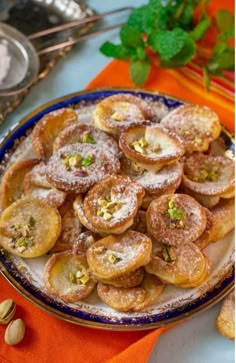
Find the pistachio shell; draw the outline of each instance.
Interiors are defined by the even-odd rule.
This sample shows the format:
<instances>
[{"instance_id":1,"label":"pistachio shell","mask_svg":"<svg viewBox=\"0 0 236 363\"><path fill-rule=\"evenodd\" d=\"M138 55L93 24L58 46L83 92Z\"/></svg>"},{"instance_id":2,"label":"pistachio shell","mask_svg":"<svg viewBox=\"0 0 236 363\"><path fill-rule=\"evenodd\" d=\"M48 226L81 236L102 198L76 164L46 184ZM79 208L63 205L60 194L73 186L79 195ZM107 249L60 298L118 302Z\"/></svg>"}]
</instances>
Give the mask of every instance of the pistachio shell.
<instances>
[{"instance_id":1,"label":"pistachio shell","mask_svg":"<svg viewBox=\"0 0 236 363\"><path fill-rule=\"evenodd\" d=\"M8 324L13 317L15 313L16 307L16 305L12 299L6 299L0 303L0 324Z\"/></svg>"},{"instance_id":2,"label":"pistachio shell","mask_svg":"<svg viewBox=\"0 0 236 363\"><path fill-rule=\"evenodd\" d=\"M5 337L4 335L5 342L9 345L15 345L21 342L24 337L25 333L25 325L23 320L21 319L17 319L12 321L11 322L8 326L5 332Z\"/></svg>"}]
</instances>

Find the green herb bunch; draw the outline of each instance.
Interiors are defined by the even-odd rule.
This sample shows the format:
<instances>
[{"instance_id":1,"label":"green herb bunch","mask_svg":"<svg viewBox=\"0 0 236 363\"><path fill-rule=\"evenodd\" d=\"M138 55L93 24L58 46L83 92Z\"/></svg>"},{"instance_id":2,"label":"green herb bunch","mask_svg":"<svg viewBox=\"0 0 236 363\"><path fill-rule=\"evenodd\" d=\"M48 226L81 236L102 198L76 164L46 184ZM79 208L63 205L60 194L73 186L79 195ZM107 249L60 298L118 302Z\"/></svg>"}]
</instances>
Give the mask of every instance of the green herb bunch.
<instances>
[{"instance_id":1,"label":"green herb bunch","mask_svg":"<svg viewBox=\"0 0 236 363\"><path fill-rule=\"evenodd\" d=\"M208 29L212 23L212 19L208 16L207 9L207 0L149 0L148 4L135 9L130 15L126 24L121 27L120 32L121 44L114 44L108 41L101 46L100 50L104 55L118 59L130 61L130 75L133 82L138 86L142 86L147 80L150 74L152 59L150 52L158 55L160 67L171 68L182 67L190 62L195 55L199 55L198 46L198 41L203 39ZM219 30L216 42L210 58L200 60L203 70L205 87L208 89L210 84L210 75L214 75L221 76L223 70L234 70L234 49L230 46L229 42L234 36L234 15L226 9L222 9L217 12L216 16L213 20ZM194 10L199 6L201 6L202 11L197 24L194 23Z\"/></svg>"}]
</instances>

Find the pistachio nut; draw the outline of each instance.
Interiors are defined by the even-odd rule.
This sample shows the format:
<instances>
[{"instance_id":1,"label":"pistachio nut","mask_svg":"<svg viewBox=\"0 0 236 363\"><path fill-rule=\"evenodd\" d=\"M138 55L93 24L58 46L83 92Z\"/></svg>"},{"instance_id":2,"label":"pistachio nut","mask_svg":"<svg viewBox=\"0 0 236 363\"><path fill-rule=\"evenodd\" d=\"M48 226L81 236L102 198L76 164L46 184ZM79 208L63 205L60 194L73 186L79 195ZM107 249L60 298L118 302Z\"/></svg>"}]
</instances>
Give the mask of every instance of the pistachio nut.
<instances>
[{"instance_id":1,"label":"pistachio nut","mask_svg":"<svg viewBox=\"0 0 236 363\"><path fill-rule=\"evenodd\" d=\"M5 337L4 335L5 342L9 345L15 345L21 342L24 337L25 333L25 325L23 320L21 319L17 319L12 321L11 321L7 328L5 332Z\"/></svg>"},{"instance_id":2,"label":"pistachio nut","mask_svg":"<svg viewBox=\"0 0 236 363\"><path fill-rule=\"evenodd\" d=\"M16 307L16 305L12 299L6 299L0 303L0 324L8 324L13 317L15 313Z\"/></svg>"}]
</instances>

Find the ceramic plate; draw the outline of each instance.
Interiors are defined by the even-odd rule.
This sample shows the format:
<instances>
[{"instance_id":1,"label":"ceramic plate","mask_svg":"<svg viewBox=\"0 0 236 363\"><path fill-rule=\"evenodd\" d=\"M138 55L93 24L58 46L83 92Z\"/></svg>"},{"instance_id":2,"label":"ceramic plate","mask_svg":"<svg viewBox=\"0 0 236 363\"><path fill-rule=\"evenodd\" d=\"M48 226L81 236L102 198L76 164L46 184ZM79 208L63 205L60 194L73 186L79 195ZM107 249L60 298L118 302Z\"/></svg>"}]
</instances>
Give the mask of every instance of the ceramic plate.
<instances>
[{"instance_id":1,"label":"ceramic plate","mask_svg":"<svg viewBox=\"0 0 236 363\"><path fill-rule=\"evenodd\" d=\"M123 313L115 311L99 301L95 293L87 299L76 304L66 304L62 301L51 296L45 290L42 279L43 268L48 257L43 257L32 259L24 259L2 253L0 255L0 267L2 275L22 294L33 303L52 314L67 321L87 326L105 329L128 330L148 329L165 325L185 319L211 306L222 298L233 288L234 278L233 266L234 254L233 231L223 239L215 243L210 244L204 251L211 262L211 272L208 279L199 287L191 289L183 289L168 285L155 304L140 313ZM110 90L95 90L69 95L51 102L39 108L23 119L0 143L0 160L3 173L6 165L20 158L31 157L32 153L30 146L30 132L35 124L47 113L64 107L71 106L78 110L80 122L90 122L90 116L96 102L103 98L120 92L125 93L131 93L145 99L164 114L181 105L184 101L178 100L166 95L138 90L108 89ZM221 136L224 140L228 154L234 155L234 143L230 134L223 128Z\"/></svg>"}]
</instances>

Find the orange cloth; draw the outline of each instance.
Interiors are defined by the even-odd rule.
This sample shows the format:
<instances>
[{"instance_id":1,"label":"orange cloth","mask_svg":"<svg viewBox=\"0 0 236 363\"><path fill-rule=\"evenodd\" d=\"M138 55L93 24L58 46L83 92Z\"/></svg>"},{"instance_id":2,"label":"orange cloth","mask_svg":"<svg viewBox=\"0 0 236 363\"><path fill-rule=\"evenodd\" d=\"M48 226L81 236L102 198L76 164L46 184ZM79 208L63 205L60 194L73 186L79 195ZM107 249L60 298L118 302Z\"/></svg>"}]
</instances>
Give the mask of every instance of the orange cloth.
<instances>
[{"instance_id":1,"label":"orange cloth","mask_svg":"<svg viewBox=\"0 0 236 363\"><path fill-rule=\"evenodd\" d=\"M4 334L6 327L0 325L0 363L74 363L146 363L157 338L168 328L157 329L150 331L124 332L116 332L91 329L74 325L59 319L41 310L19 294L4 278L0 276L0 301L11 297L17 304L16 316L24 319L26 323L26 337L18 346L9 346L3 343ZM222 121L232 130L233 126L233 116L234 108L232 102L213 92L206 93L202 86L188 80L180 75L178 71L158 69L153 67L150 79L144 87L150 89L179 97L191 102L210 106L218 113ZM129 78L128 63L119 61L113 61L89 84L87 88L100 87L134 87ZM233 10L233 1L224 1L223 6ZM221 1L214 1L215 7L222 7Z\"/></svg>"}]
</instances>

